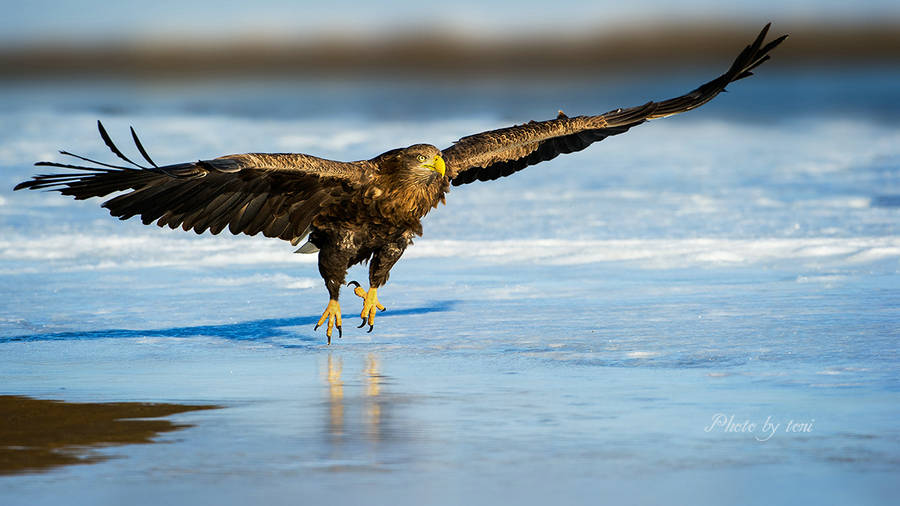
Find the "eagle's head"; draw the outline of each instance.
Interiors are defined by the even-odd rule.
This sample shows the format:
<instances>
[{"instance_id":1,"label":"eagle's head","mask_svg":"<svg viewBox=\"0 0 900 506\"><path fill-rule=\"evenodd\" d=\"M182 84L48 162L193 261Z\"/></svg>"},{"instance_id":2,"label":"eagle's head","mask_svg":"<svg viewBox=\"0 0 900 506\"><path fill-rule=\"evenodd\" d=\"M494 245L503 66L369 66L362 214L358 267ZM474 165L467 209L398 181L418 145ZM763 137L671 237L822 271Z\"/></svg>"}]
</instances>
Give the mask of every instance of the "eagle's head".
<instances>
[{"instance_id":1,"label":"eagle's head","mask_svg":"<svg viewBox=\"0 0 900 506\"><path fill-rule=\"evenodd\" d=\"M375 160L381 169L385 171L414 176L418 179L431 179L438 176L442 178L445 176L446 166L439 149L432 145L426 144L417 144L404 148L392 150L378 156Z\"/></svg>"}]
</instances>

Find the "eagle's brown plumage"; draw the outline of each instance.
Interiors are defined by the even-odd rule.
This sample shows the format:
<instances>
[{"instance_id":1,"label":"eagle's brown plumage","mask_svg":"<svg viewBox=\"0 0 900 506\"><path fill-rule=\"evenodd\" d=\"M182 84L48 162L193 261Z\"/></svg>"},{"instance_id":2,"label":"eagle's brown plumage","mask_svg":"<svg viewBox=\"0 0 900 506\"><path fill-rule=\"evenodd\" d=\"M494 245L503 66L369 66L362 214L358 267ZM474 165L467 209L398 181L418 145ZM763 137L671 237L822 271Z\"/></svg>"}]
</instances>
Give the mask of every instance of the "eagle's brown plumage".
<instances>
[{"instance_id":1,"label":"eagle's brown plumage","mask_svg":"<svg viewBox=\"0 0 900 506\"><path fill-rule=\"evenodd\" d=\"M563 154L579 151L604 138L621 133L645 121L691 110L711 100L730 83L752 75L752 70L768 59L768 52L787 38L782 36L764 45L769 25L740 54L726 73L680 97L592 116L567 117L560 112L556 119L525 124L464 137L442 152L427 143L392 150L370 159L352 162L333 161L302 154L243 154L157 167L132 129L134 144L149 166L138 165L121 152L98 121L100 136L115 155L130 165L111 165L64 151L60 153L94 165L90 166L41 161L35 165L75 169L74 173L38 175L14 188L49 189L81 199L120 193L102 204L112 215L124 220L139 215L144 223L216 234L227 228L232 233L276 237L296 244L309 235L309 242L299 252L319 251L319 268L331 298L319 324L327 323L329 343L333 325L342 331L338 296L349 266L370 259L370 291L357 286L355 293L364 298L363 323L373 324L375 308L382 308L375 291L387 281L390 270L416 235L422 235L421 218L445 199L449 186L496 179Z\"/></svg>"},{"instance_id":2,"label":"eagle's brown plumage","mask_svg":"<svg viewBox=\"0 0 900 506\"><path fill-rule=\"evenodd\" d=\"M787 36L782 36L764 45L764 41L770 25L767 24L752 43L743 50L726 73L682 96L660 102L651 102L635 107L613 110L598 116L566 117L561 111L557 119L525 124L481 133L462 138L443 152L447 161L448 175L455 186L479 180L486 181L509 175L528 166L552 159L559 155L583 150L588 146L609 136L622 133L646 121L688 111L708 102L725 89L727 84L752 75L752 70L769 59L768 52L781 43Z\"/></svg>"}]
</instances>

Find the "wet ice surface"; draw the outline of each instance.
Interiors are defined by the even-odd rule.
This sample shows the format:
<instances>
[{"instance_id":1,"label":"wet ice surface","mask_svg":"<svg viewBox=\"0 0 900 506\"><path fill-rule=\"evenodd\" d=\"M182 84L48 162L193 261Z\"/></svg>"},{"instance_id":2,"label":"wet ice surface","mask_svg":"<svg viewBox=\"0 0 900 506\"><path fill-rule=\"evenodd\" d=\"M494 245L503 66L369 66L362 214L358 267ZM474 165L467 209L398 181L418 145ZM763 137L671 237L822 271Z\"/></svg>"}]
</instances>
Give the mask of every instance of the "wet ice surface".
<instances>
[{"instance_id":1,"label":"wet ice surface","mask_svg":"<svg viewBox=\"0 0 900 506\"><path fill-rule=\"evenodd\" d=\"M374 334L351 328L360 300L344 292L345 334L329 348L312 328L327 300L312 256L293 255L288 244L265 238L199 236L111 219L96 201L77 202L51 194L8 191L34 171L31 161L54 158L57 148L107 158L92 125L98 117L122 141L133 123L156 161L172 162L246 151L300 151L338 159L367 158L389 147L427 141L443 146L463 135L528 119L550 117L560 105L571 115L666 97L684 88L616 87L589 96L581 85L557 84L504 95L498 83L470 89L309 84L299 89L324 104L314 108L284 85L247 95L237 87L208 96L189 86L113 84L104 89L12 86L0 105L0 291L0 382L2 393L80 401L153 401L224 405L224 409L173 416L194 427L158 438L165 444L108 448L109 461L34 475L0 478L3 504L55 504L61 496L80 503L249 502L456 504L465 502L706 504L783 502L878 504L896 497L900 450L898 403L900 127L884 113L899 101L893 79L862 73L863 77L763 75L741 83L701 111L649 124L504 180L452 189L447 203L425 219L425 236L407 251L379 296L390 311L379 315ZM798 105L784 96L820 100L829 107ZM736 432L711 424L722 413ZM356 266L348 278L365 280L365 269Z\"/></svg>"}]
</instances>

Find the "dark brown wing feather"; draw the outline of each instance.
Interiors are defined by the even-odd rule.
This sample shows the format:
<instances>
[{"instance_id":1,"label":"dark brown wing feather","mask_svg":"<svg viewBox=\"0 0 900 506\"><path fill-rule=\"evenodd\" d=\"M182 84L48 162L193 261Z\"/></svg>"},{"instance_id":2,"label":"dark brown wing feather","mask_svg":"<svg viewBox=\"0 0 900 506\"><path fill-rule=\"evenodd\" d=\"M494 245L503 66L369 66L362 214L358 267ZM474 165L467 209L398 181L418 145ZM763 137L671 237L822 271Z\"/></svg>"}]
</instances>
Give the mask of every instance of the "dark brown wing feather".
<instances>
[{"instance_id":1,"label":"dark brown wing feather","mask_svg":"<svg viewBox=\"0 0 900 506\"><path fill-rule=\"evenodd\" d=\"M144 224L156 223L160 226L217 234L227 227L233 234L263 235L284 239L296 244L307 234L310 226L324 206L340 200L370 179L372 168L365 162L344 163L298 154L239 154L208 160L156 167L135 135L132 135L141 154L154 167L142 167L128 159L112 142L102 125L98 124L103 140L117 156L135 167L106 164L66 152L61 153L98 165L93 167L51 162L39 162L35 165L77 169L75 173L38 175L18 185L14 189L49 189L80 199L105 196L117 192L124 192L102 204L115 216L123 220L139 215Z\"/></svg>"},{"instance_id":2,"label":"dark brown wing feather","mask_svg":"<svg viewBox=\"0 0 900 506\"><path fill-rule=\"evenodd\" d=\"M766 24L754 42L743 50L726 73L682 96L661 102L649 102L643 105L626 109L617 109L598 116L582 116L569 118L561 113L557 119L514 126L464 137L442 152L447 165L447 174L454 186L477 181L488 181L512 174L528 166L552 159L559 155L583 150L588 146L609 136L622 133L648 120L685 112L703 105L724 90L727 84L752 75L752 70L770 58L767 53L788 37L782 36L764 45L764 40L770 25Z\"/></svg>"}]
</instances>

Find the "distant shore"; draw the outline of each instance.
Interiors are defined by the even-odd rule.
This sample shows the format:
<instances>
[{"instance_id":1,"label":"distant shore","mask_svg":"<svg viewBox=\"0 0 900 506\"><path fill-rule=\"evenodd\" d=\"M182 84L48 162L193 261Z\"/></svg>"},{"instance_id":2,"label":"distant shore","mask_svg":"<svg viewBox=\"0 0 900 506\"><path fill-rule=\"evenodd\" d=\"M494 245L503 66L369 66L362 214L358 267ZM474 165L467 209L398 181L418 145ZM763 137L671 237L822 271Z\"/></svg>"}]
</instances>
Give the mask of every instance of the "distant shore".
<instances>
[{"instance_id":1,"label":"distant shore","mask_svg":"<svg viewBox=\"0 0 900 506\"><path fill-rule=\"evenodd\" d=\"M553 77L555 72L594 73L608 71L644 71L690 65L727 64L753 37L761 26L745 24L713 24L631 28L590 35L569 34L511 37L493 40L442 34L401 33L383 37L318 39L310 41L265 40L163 41L109 41L78 44L58 41L0 49L0 80L61 76L188 77L325 76L358 75L385 77L458 78L513 75ZM795 25L775 23L769 38L788 32L791 38L778 50L772 63L779 66L842 66L860 64L900 64L900 25L893 23L861 25Z\"/></svg>"}]
</instances>

